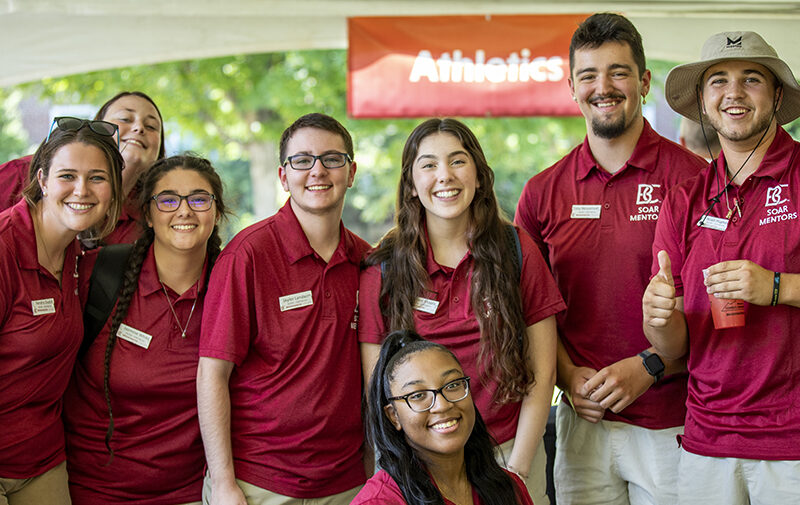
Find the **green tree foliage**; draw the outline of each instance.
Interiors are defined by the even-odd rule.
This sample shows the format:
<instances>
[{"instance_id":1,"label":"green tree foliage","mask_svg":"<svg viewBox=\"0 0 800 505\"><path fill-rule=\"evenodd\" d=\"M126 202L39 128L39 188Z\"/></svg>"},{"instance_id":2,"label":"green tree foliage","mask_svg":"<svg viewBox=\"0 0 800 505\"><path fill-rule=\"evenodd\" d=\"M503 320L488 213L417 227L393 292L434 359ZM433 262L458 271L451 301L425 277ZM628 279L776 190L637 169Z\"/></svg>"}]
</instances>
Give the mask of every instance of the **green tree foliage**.
<instances>
[{"instance_id":1,"label":"green tree foliage","mask_svg":"<svg viewBox=\"0 0 800 505\"><path fill-rule=\"evenodd\" d=\"M0 158L1 162L19 157L26 154L27 144L25 140L16 110L22 93L18 91L11 91L0 89L0 126Z\"/></svg>"},{"instance_id":2,"label":"green tree foliage","mask_svg":"<svg viewBox=\"0 0 800 505\"><path fill-rule=\"evenodd\" d=\"M149 94L157 103L165 119L168 155L188 148L211 158L222 171L228 193L240 218L233 223L231 233L274 210L276 198L277 141L282 130L300 115L318 110L340 119L351 132L355 141L357 168L356 184L349 194L345 211L345 222L373 242L390 226L399 174L401 150L407 136L421 119L358 120L346 117L346 50L315 50L235 56L115 69L46 80L30 85L28 89L56 103L91 103L98 106L121 90L140 90ZM468 118L464 121L474 129L496 174L496 192L503 208L510 218L525 181L560 158L581 141L584 134L583 118Z\"/></svg>"}]
</instances>

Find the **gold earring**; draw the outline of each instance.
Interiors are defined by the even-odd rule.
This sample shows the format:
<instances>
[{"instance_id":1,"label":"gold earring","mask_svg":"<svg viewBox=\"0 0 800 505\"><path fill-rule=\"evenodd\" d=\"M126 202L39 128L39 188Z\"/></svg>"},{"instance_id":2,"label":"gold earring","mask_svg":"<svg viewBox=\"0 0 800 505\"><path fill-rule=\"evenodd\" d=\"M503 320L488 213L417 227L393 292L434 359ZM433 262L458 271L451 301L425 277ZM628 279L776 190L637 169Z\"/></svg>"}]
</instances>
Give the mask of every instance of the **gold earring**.
<instances>
[{"instance_id":1,"label":"gold earring","mask_svg":"<svg viewBox=\"0 0 800 505\"><path fill-rule=\"evenodd\" d=\"M642 105L646 104L646 95L642 95Z\"/></svg>"},{"instance_id":2,"label":"gold earring","mask_svg":"<svg viewBox=\"0 0 800 505\"><path fill-rule=\"evenodd\" d=\"M572 98L573 101L576 102L577 102L577 100L576 96L573 95Z\"/></svg>"}]
</instances>

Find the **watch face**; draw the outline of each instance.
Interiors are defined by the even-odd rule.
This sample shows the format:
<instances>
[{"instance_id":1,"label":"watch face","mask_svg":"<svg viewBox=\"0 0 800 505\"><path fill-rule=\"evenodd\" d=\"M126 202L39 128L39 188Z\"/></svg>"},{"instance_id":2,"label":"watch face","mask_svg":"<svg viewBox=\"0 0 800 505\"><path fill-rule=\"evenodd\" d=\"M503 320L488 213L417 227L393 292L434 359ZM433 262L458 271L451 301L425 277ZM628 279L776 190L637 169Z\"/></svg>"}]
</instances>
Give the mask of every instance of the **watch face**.
<instances>
[{"instance_id":1,"label":"watch face","mask_svg":"<svg viewBox=\"0 0 800 505\"><path fill-rule=\"evenodd\" d=\"M663 362L658 355L654 354L650 354L643 360L645 367L650 374L655 376L664 372L665 368Z\"/></svg>"}]
</instances>

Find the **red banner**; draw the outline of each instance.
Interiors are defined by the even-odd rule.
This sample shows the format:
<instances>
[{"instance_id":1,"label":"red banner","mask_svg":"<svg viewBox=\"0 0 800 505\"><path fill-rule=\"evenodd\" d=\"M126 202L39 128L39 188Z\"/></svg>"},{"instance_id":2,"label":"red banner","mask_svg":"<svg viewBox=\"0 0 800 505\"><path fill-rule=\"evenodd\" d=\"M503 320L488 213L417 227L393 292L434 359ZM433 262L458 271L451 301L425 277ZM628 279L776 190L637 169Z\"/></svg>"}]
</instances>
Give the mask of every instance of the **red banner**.
<instances>
[{"instance_id":1,"label":"red banner","mask_svg":"<svg viewBox=\"0 0 800 505\"><path fill-rule=\"evenodd\" d=\"M569 76L569 44L574 31L588 14L559 15L401 17L366 17L349 19L348 98L348 113L353 117L504 116L573 116L581 114L571 98L567 80Z\"/></svg>"}]
</instances>

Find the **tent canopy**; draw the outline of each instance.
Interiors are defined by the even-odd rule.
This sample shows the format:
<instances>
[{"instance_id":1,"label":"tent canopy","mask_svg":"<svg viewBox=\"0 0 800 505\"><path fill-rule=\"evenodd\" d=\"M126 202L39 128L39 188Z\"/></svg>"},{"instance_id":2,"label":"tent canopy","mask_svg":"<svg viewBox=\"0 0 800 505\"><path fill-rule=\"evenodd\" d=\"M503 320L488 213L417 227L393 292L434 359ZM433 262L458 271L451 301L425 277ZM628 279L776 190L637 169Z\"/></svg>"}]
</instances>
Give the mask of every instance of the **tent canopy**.
<instances>
[{"instance_id":1,"label":"tent canopy","mask_svg":"<svg viewBox=\"0 0 800 505\"><path fill-rule=\"evenodd\" d=\"M322 48L347 48L347 17L359 16L486 14L589 13L599 10L620 12L630 18L642 34L648 58L687 61L697 59L703 41L712 33L731 30L753 30L762 34L792 68L796 76L800 74L800 51L796 50L800 20L800 3L788 0L712 1L590 1L494 0L168 0L6 0L0 7L0 45L4 54L0 68L0 87L36 80L107 68L236 54Z\"/></svg>"}]
</instances>

